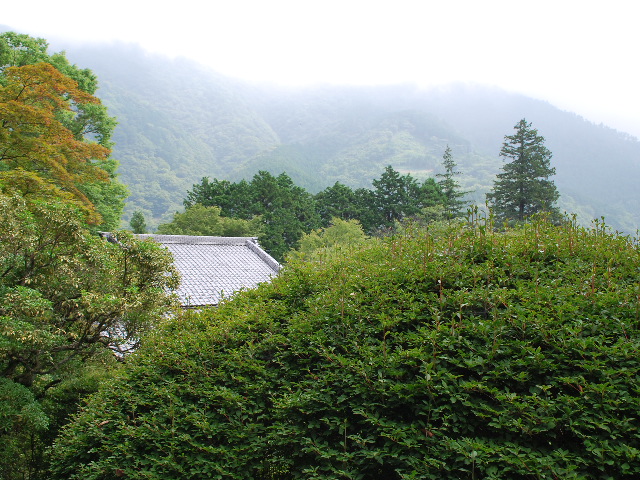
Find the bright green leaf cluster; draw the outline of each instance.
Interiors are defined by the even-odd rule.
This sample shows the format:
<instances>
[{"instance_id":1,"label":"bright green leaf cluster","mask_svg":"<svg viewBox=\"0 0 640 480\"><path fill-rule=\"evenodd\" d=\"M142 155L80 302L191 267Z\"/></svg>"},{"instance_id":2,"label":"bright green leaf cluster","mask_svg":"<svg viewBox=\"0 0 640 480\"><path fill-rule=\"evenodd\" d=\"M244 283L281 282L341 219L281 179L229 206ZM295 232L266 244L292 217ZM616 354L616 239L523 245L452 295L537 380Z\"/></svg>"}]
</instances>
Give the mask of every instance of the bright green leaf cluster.
<instances>
[{"instance_id":1,"label":"bright green leaf cluster","mask_svg":"<svg viewBox=\"0 0 640 480\"><path fill-rule=\"evenodd\" d=\"M201 235L234 237L251 236L257 237L262 230L261 217L255 217L249 220L221 216L221 209L215 206L207 207L199 204L195 204L187 208L183 213L175 212L172 222L159 225L157 232L159 234L176 235Z\"/></svg>"},{"instance_id":2,"label":"bright green leaf cluster","mask_svg":"<svg viewBox=\"0 0 640 480\"><path fill-rule=\"evenodd\" d=\"M313 230L308 234L304 234L300 241L300 247L295 251L290 253L289 257L309 260L323 258L329 255L342 255L340 248L356 248L367 240L367 238L360 224L357 220L344 220L334 217L330 226L322 229Z\"/></svg>"}]
</instances>

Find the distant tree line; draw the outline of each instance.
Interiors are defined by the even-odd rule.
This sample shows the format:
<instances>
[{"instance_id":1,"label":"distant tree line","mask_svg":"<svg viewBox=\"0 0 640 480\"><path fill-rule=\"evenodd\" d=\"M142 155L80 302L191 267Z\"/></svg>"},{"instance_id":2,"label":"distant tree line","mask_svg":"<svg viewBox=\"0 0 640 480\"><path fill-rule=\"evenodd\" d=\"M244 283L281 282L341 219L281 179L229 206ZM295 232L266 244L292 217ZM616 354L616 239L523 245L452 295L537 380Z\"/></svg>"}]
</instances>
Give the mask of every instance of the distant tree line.
<instances>
[{"instance_id":1,"label":"distant tree line","mask_svg":"<svg viewBox=\"0 0 640 480\"><path fill-rule=\"evenodd\" d=\"M462 190L457 178L460 173L448 145L443 155L442 173L420 182L409 174L403 175L388 165L379 178L372 180L372 188L352 188L339 182L314 195L294 184L292 179L284 172L277 176L262 170L249 181L233 182L205 177L188 191L183 203L186 208L185 213L176 213L172 222L158 226L158 233L167 234L235 236L257 235L262 245L278 260L282 260L287 252L299 248L302 236L320 228L327 228L337 219L345 221L358 221L366 235L381 235L392 231L396 225L410 219L425 223L461 218L465 213L469 203L463 199L470 192ZM500 156L511 161L503 166L503 172L497 175L493 188L487 195L487 204L491 209L498 225L524 222L533 215L545 212L558 222L560 217L556 204L559 194L553 181L549 179L556 171L550 165L551 153L544 145L544 138L523 118L514 127L515 135L506 135ZM134 231L141 232L145 220L137 211L130 225Z\"/></svg>"},{"instance_id":2,"label":"distant tree line","mask_svg":"<svg viewBox=\"0 0 640 480\"><path fill-rule=\"evenodd\" d=\"M353 189L339 182L314 195L294 184L291 178L285 173L276 176L262 170L249 181L233 182L205 177L188 192L184 201L186 213L177 213L171 223L160 225L158 233L231 235L235 231L245 235L251 230L258 235L262 246L280 261L288 251L297 248L301 238L315 229L329 227L335 218L346 221L357 220L367 235L378 235L392 230L395 224L410 219L424 219L432 217L435 208L439 218L453 218L461 216L466 204L460 200L458 185L452 178L455 173L451 170L446 178L439 182L432 178L420 182L409 174L403 175L388 165L379 178L372 180L372 189L362 188ZM223 225L229 225L229 218L253 222L253 228L243 228L235 222L235 230L225 229ZM213 224L220 228L211 229Z\"/></svg>"}]
</instances>

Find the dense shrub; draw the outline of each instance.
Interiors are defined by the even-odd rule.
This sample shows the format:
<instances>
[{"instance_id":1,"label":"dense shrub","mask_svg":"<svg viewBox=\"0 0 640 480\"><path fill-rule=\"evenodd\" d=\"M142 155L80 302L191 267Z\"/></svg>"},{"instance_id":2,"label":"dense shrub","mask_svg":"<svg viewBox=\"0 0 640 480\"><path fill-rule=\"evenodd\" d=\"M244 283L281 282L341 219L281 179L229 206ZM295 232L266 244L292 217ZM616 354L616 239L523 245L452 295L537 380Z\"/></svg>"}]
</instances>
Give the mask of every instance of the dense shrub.
<instances>
[{"instance_id":1,"label":"dense shrub","mask_svg":"<svg viewBox=\"0 0 640 480\"><path fill-rule=\"evenodd\" d=\"M117 379L93 397L55 445L57 479L145 478L468 479L537 479L541 478L628 479L640 477L640 360L638 356L640 316L640 251L637 243L597 228L587 231L570 223L558 228L542 222L497 235L482 228L456 227L434 233L418 231L371 243L327 263L290 264L274 283L236 297L215 311L186 315L157 330L153 344L142 350Z\"/></svg>"}]
</instances>

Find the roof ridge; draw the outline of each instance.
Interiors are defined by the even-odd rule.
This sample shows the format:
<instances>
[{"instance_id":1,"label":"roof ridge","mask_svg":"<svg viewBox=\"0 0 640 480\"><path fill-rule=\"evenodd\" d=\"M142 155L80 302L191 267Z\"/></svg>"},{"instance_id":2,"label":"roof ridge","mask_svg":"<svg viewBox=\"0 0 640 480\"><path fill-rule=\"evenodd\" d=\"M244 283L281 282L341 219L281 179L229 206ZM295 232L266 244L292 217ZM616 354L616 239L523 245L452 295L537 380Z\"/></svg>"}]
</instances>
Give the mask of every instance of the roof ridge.
<instances>
[{"instance_id":1,"label":"roof ridge","mask_svg":"<svg viewBox=\"0 0 640 480\"><path fill-rule=\"evenodd\" d=\"M277 273L280 271L281 265L272 257L264 250L260 247L257 240L247 240L246 244L249 248L249 249L255 253L267 264Z\"/></svg>"},{"instance_id":2,"label":"roof ridge","mask_svg":"<svg viewBox=\"0 0 640 480\"><path fill-rule=\"evenodd\" d=\"M183 244L200 244L223 245L237 245L244 246L248 241L253 243L257 241L257 237L233 237L211 236L172 235L158 234L139 234L135 236L141 239L151 239L160 243Z\"/></svg>"}]
</instances>

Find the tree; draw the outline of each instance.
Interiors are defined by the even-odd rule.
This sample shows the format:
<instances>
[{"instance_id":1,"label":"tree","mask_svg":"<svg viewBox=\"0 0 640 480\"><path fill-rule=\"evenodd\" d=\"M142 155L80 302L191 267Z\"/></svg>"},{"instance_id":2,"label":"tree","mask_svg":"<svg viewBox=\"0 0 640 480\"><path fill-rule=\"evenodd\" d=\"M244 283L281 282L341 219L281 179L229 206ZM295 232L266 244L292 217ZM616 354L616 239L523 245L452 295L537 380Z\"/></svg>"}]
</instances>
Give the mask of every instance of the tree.
<instances>
[{"instance_id":1,"label":"tree","mask_svg":"<svg viewBox=\"0 0 640 480\"><path fill-rule=\"evenodd\" d=\"M250 220L246 220L221 216L221 209L215 206L207 207L198 204L194 204L186 209L183 213L176 212L173 217L173 220L169 223L158 225L157 234L180 235L200 235L223 236L257 236L261 233L262 226L260 217L255 217Z\"/></svg>"},{"instance_id":2,"label":"tree","mask_svg":"<svg viewBox=\"0 0 640 480\"><path fill-rule=\"evenodd\" d=\"M421 210L425 208L432 207L443 204L445 200L441 187L433 178L428 178L421 183L416 182L411 190L413 192L412 195L415 199L415 204L418 209Z\"/></svg>"},{"instance_id":3,"label":"tree","mask_svg":"<svg viewBox=\"0 0 640 480\"><path fill-rule=\"evenodd\" d=\"M407 216L417 213L420 210L416 206L411 193L416 191L415 180L409 175L402 176L390 166L387 166L379 179L374 179L372 182L376 199L375 207L379 215L380 221L379 227L391 227L395 221L400 221Z\"/></svg>"},{"instance_id":4,"label":"tree","mask_svg":"<svg viewBox=\"0 0 640 480\"><path fill-rule=\"evenodd\" d=\"M423 230L369 242L348 254L323 262L291 262L273 282L238 295L215 310L188 314L157 327L146 344L113 381L103 386L56 440L53 479L68 480L199 478L241 478L283 480L299 478L428 479L507 478L517 480L556 478L633 480L640 477L640 458L637 451L640 374L637 283L640 257L635 240L566 223L558 227L542 220L501 234L467 225L447 225L435 232Z\"/></svg>"},{"instance_id":5,"label":"tree","mask_svg":"<svg viewBox=\"0 0 640 480\"><path fill-rule=\"evenodd\" d=\"M451 148L447 145L446 149L443 155L443 160L442 164L444 169L444 173L439 173L435 175L441 179L437 182L440 187L444 198L443 204L445 217L449 219L459 218L464 214L463 210L468 203L461 199L470 192L460 190L460 186L455 177L461 173L456 170L457 165L453 159Z\"/></svg>"},{"instance_id":6,"label":"tree","mask_svg":"<svg viewBox=\"0 0 640 480\"><path fill-rule=\"evenodd\" d=\"M50 380L73 357L83 358L101 348L119 351L132 346L147 327L175 304L167 291L177 286L178 279L169 254L151 242L140 242L124 233L114 234L115 241L111 243L89 233L77 208L65 202L50 199L45 202L39 199L2 194L0 214L0 314L5 320L16 324L12 334L5 329L1 373L29 388L42 375L48 375Z\"/></svg>"},{"instance_id":7,"label":"tree","mask_svg":"<svg viewBox=\"0 0 640 480\"><path fill-rule=\"evenodd\" d=\"M199 204L206 207L220 207L222 216L248 220L256 216L255 200L252 194L252 188L250 184L244 180L237 182L231 182L227 180L219 180L215 178L211 181L208 177L204 177L199 184L194 184L191 190L187 192L187 195L183 202L184 206L188 208L196 204Z\"/></svg>"},{"instance_id":8,"label":"tree","mask_svg":"<svg viewBox=\"0 0 640 480\"><path fill-rule=\"evenodd\" d=\"M143 234L147 233L147 227L144 215L141 211L137 210L132 214L132 216L129 223L133 233L136 234Z\"/></svg>"},{"instance_id":9,"label":"tree","mask_svg":"<svg viewBox=\"0 0 640 480\"><path fill-rule=\"evenodd\" d=\"M395 223L420 213L423 208L435 206L443 201L443 196L439 185L431 178L419 183L410 175L401 175L389 165L379 179L373 180L374 189L359 188L355 191L339 182L313 196L295 184L285 172L276 177L266 171L260 171L248 182L233 183L223 180L204 178L189 191L184 201L185 206L190 207L199 202L206 206L220 206L220 216L247 219L257 216L262 217L263 227L259 242L277 260L282 261L287 252L297 249L302 236L321 226L329 226L334 216L343 220L358 220L367 234L393 227Z\"/></svg>"},{"instance_id":10,"label":"tree","mask_svg":"<svg viewBox=\"0 0 640 480\"><path fill-rule=\"evenodd\" d=\"M303 234L309 232L320 225L320 220L316 212L313 196L301 187L295 185L290 177L284 173L276 177L265 171L259 171L250 182L251 194L256 209L256 213L262 216L264 227L263 233L260 237L260 243L276 260L281 261L287 252L297 247L299 241Z\"/></svg>"},{"instance_id":11,"label":"tree","mask_svg":"<svg viewBox=\"0 0 640 480\"><path fill-rule=\"evenodd\" d=\"M420 183L409 174L401 175L390 166L387 166L379 179L373 180L374 211L377 216L377 223L369 232L382 228L392 228L396 222L401 222L406 219L414 217L420 213L422 209L442 203L443 199L440 187L431 177Z\"/></svg>"},{"instance_id":12,"label":"tree","mask_svg":"<svg viewBox=\"0 0 640 480\"><path fill-rule=\"evenodd\" d=\"M503 173L498 174L491 192L487 195L487 199L498 221L512 221L521 222L533 215L540 212L548 212L555 216L560 215L555 204L559 196L555 183L548 178L555 174L555 168L550 167L550 161L552 154L544 145L544 138L523 118L515 127L515 134L506 136L499 156L512 161L503 166Z\"/></svg>"},{"instance_id":13,"label":"tree","mask_svg":"<svg viewBox=\"0 0 640 480\"><path fill-rule=\"evenodd\" d=\"M36 478L36 472L44 467L48 442L75 407L86 388L85 379L96 375L93 371L103 372L114 354L120 358L137 345L145 332L175 308L175 301L169 291L177 287L178 277L168 252L151 242L140 242L125 233L114 234L112 244L90 233L86 227L87 211L80 208L76 198L31 172L9 171L0 181L0 411L4 419L0 428L0 442L6 450L0 452L0 477L4 479L24 478L29 470L29 478Z\"/></svg>"},{"instance_id":14,"label":"tree","mask_svg":"<svg viewBox=\"0 0 640 480\"><path fill-rule=\"evenodd\" d=\"M12 66L21 66L43 62L47 62L50 58L47 52L48 44L46 40L42 38L34 38L24 34L20 34L13 32L0 33L0 84L4 84L4 79L3 74L5 69Z\"/></svg>"},{"instance_id":15,"label":"tree","mask_svg":"<svg viewBox=\"0 0 640 480\"><path fill-rule=\"evenodd\" d=\"M300 240L300 245L297 250L290 252L288 258L316 259L320 256L326 256L327 253L332 254L340 254L345 253L339 248L353 248L363 243L367 238L358 220L344 220L334 217L328 227L314 230L307 234L304 234Z\"/></svg>"},{"instance_id":16,"label":"tree","mask_svg":"<svg viewBox=\"0 0 640 480\"><path fill-rule=\"evenodd\" d=\"M375 192L370 189L361 187L354 190L355 208L356 214L355 218L360 222L365 232L370 235L378 232L381 224L381 221L378 209L375 207L377 200Z\"/></svg>"},{"instance_id":17,"label":"tree","mask_svg":"<svg viewBox=\"0 0 640 480\"><path fill-rule=\"evenodd\" d=\"M6 169L19 169L35 172L71 193L89 207L94 207L78 186L82 184L109 180L106 171L95 166L94 162L107 159L109 152L107 148L98 144L79 140L72 133L59 119L64 114L73 114L74 105L98 100L79 90L75 82L62 74L50 64L42 63L20 67L10 67L5 72L6 85L0 86L0 163Z\"/></svg>"},{"instance_id":18,"label":"tree","mask_svg":"<svg viewBox=\"0 0 640 480\"><path fill-rule=\"evenodd\" d=\"M259 171L250 182L243 181L232 183L226 180L203 178L200 184L195 184L184 201L185 206L190 208L198 203L207 207L220 207L219 216L248 220L260 217L262 224L259 237L260 244L275 258L281 261L289 250L296 248L302 235L309 232L320 225L320 220L316 212L314 198L304 189L295 185L290 177L285 172L276 177L266 171Z\"/></svg>"},{"instance_id":19,"label":"tree","mask_svg":"<svg viewBox=\"0 0 640 480\"><path fill-rule=\"evenodd\" d=\"M88 226L93 233L100 231L112 231L120 228L124 207L124 199L129 196L129 191L127 187L119 181L117 172L118 162L111 157L104 160L94 162L95 167L104 170L108 177L107 181L102 180L95 182L88 182L79 185L79 189L84 193L99 215L101 219L99 224Z\"/></svg>"},{"instance_id":20,"label":"tree","mask_svg":"<svg viewBox=\"0 0 640 480\"><path fill-rule=\"evenodd\" d=\"M127 190L116 178L117 162L109 157L114 121L94 95L98 82L93 72L70 65L63 54L48 55L46 41L8 32L0 35L0 418L0 479L45 478L51 442L60 427L77 410L81 397L95 390L98 384L131 349L137 348L145 332L175 310L176 302L170 292L179 282L170 254L155 244L140 242L125 233L114 233L108 242L91 233L101 229L119 226Z\"/></svg>"},{"instance_id":21,"label":"tree","mask_svg":"<svg viewBox=\"0 0 640 480\"><path fill-rule=\"evenodd\" d=\"M111 136L116 124L115 119L109 116L106 108L94 95L97 88L97 77L88 69L82 69L70 64L63 53L47 54L47 41L9 32L0 34L0 152L0 164L9 169L19 168L36 172L64 189L73 193L95 212L92 222L100 225L100 229L118 229L124 206L124 200L128 194L126 187L117 180L117 162L110 158Z\"/></svg>"},{"instance_id":22,"label":"tree","mask_svg":"<svg viewBox=\"0 0 640 480\"><path fill-rule=\"evenodd\" d=\"M48 54L48 43L43 38L33 38L28 35L11 32L0 33L0 84L4 85L6 81L5 73L9 67L19 67L41 63L47 63L53 66L63 75L73 80L81 91L94 97L98 87L97 76L89 69L83 69L70 63L63 52ZM82 103L74 105L75 115L64 115L59 118L78 140L89 136L98 143L106 147L111 147L111 136L117 123L114 118L108 115L106 107L99 102L94 101L87 103Z\"/></svg>"},{"instance_id":23,"label":"tree","mask_svg":"<svg viewBox=\"0 0 640 480\"><path fill-rule=\"evenodd\" d=\"M316 210L321 219L324 227L330 225L335 217L345 220L349 220L358 218L359 214L356 194L351 188L337 181L333 186L328 187L314 196L316 206Z\"/></svg>"}]
</instances>

